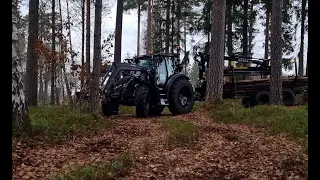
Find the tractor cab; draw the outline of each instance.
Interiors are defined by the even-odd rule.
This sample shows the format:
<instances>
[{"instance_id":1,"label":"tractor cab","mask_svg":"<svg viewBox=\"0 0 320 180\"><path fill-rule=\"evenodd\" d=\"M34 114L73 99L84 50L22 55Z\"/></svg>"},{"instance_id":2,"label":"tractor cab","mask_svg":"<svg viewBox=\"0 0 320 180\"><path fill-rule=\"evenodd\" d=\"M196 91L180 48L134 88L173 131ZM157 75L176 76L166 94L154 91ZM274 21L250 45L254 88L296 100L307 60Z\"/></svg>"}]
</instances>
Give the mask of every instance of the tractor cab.
<instances>
[{"instance_id":1,"label":"tractor cab","mask_svg":"<svg viewBox=\"0 0 320 180\"><path fill-rule=\"evenodd\" d=\"M134 59L134 62L138 65L146 68L152 71L154 71L156 79L155 78L156 84L156 85L160 87L164 87L165 84L169 78L169 77L173 75L173 74L180 73L178 69L179 63L180 61L179 54L154 54L152 55L143 55L138 57Z\"/></svg>"}]
</instances>

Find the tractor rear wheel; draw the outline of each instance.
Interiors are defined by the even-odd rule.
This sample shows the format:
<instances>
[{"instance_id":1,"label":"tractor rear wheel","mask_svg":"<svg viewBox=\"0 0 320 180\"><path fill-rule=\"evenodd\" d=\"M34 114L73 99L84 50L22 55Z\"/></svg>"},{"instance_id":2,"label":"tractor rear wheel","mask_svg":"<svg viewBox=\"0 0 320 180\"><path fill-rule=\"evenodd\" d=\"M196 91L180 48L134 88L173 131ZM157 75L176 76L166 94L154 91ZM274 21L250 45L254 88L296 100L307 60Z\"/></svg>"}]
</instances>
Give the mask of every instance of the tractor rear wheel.
<instances>
[{"instance_id":1,"label":"tractor rear wheel","mask_svg":"<svg viewBox=\"0 0 320 180\"><path fill-rule=\"evenodd\" d=\"M169 95L169 106L168 106L171 113L176 115L178 114L182 114L191 112L192 109L194 104L194 99L195 99L192 85L191 84L187 79L177 79L172 86Z\"/></svg>"},{"instance_id":2,"label":"tractor rear wheel","mask_svg":"<svg viewBox=\"0 0 320 180\"><path fill-rule=\"evenodd\" d=\"M149 115L150 105L150 94L148 86L144 85L138 85L136 89L135 95L136 105L136 116L140 118L144 118L148 116Z\"/></svg>"}]
</instances>

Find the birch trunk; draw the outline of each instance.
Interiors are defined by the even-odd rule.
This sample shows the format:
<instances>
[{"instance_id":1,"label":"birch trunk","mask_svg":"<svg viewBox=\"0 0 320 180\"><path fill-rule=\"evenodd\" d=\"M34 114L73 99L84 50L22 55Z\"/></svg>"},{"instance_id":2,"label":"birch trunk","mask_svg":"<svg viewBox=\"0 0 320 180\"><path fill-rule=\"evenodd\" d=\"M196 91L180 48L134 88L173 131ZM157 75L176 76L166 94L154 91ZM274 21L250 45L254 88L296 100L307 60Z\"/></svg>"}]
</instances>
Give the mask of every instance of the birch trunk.
<instances>
[{"instance_id":1,"label":"birch trunk","mask_svg":"<svg viewBox=\"0 0 320 180\"><path fill-rule=\"evenodd\" d=\"M16 16L18 3L17 0L13 0L12 3L12 118L13 124L16 129L19 132L25 132L29 135L32 135L32 130L25 99L24 88L24 86L22 78L22 69L20 59L18 55L19 54L18 43L18 37L17 22L17 18Z\"/></svg>"}]
</instances>

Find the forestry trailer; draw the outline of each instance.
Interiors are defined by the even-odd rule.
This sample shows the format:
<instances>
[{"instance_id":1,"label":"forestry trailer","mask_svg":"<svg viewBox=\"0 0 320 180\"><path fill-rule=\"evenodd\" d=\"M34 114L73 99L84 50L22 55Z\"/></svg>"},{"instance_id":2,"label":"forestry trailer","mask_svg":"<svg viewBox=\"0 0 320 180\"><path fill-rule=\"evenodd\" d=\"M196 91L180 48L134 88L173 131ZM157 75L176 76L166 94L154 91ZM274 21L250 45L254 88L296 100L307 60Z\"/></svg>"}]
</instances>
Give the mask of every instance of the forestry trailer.
<instances>
[{"instance_id":1,"label":"forestry trailer","mask_svg":"<svg viewBox=\"0 0 320 180\"><path fill-rule=\"evenodd\" d=\"M261 59L243 56L239 53L235 53L234 55L230 56L224 56L224 60L237 62L237 66L227 66L224 70L224 75L226 80L230 76L230 81L225 80L223 90L223 97L226 99L233 98L237 99L242 98L242 104L246 107L254 106L260 104L268 104L269 102L270 81L266 76L270 75L270 59ZM302 94L308 82L308 78L304 77L298 78L297 73L294 78L282 78L283 97L283 101L284 105L291 106L294 104L296 94ZM195 87L196 100L202 101L205 99L206 83L207 83L206 74L208 74L209 63L209 54L207 53L197 52L194 58L198 65L199 74L197 83ZM261 79L251 80L235 80L243 75L250 76L250 73L258 73ZM248 66L248 64L253 64L256 66Z\"/></svg>"},{"instance_id":2,"label":"forestry trailer","mask_svg":"<svg viewBox=\"0 0 320 180\"><path fill-rule=\"evenodd\" d=\"M173 53L169 54L158 54L144 55L130 59L125 63L113 63L107 70L102 80L100 87L100 92L103 98L101 101L103 114L107 116L118 114L120 104L128 106L136 106L136 117L146 117L150 115L158 115L162 113L163 109L167 106L172 114L178 114L187 113L192 110L195 98L193 88L187 76L181 73L184 63L180 61L178 53Z\"/></svg>"}]
</instances>

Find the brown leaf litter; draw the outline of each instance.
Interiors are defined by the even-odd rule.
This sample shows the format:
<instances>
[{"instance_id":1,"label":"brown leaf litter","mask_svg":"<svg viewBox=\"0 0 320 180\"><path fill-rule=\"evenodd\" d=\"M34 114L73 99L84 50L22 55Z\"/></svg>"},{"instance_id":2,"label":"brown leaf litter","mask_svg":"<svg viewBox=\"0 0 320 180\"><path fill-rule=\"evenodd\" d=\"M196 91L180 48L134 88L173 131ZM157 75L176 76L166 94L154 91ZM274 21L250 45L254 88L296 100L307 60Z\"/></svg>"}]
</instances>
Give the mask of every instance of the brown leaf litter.
<instances>
[{"instance_id":1,"label":"brown leaf litter","mask_svg":"<svg viewBox=\"0 0 320 180\"><path fill-rule=\"evenodd\" d=\"M112 118L115 123L114 127L107 131L93 135L89 137L77 138L73 141L69 141L63 144L50 147L37 147L31 148L25 147L20 143L14 143L14 150L12 154L12 167L13 179L44 179L56 172L66 172L71 168L78 165L86 165L98 162L104 162L109 161L119 153L129 149L134 153L135 159L132 167L129 173L124 179L261 179L307 179L307 168L308 156L302 152L302 148L282 135L273 136L266 134L263 130L254 128L246 125L226 124L214 122L203 110L200 109L191 113L173 117L167 114L159 117L154 117L139 119L131 115L122 115ZM182 147L169 150L166 140L166 130L154 119L163 119L167 117L189 121L199 126L201 130L201 135L194 147L190 148L184 148Z\"/></svg>"}]
</instances>

